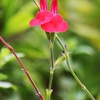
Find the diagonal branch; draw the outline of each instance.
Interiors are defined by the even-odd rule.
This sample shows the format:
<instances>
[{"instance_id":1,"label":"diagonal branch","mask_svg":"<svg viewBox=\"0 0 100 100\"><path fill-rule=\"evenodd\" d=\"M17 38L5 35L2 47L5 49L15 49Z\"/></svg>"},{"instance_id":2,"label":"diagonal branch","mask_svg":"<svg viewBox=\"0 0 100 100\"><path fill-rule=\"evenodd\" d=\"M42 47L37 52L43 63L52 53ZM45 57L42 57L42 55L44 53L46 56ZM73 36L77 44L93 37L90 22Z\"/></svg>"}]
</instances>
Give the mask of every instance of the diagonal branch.
<instances>
[{"instance_id":1,"label":"diagonal branch","mask_svg":"<svg viewBox=\"0 0 100 100\"><path fill-rule=\"evenodd\" d=\"M63 49L65 54L65 59L69 69L71 73L75 79L82 88L87 94L91 99L91 100L95 100L95 99L90 92L85 86L79 79L71 67L68 60L69 60L69 56L67 51L65 47L60 39L56 33L56 36L55 34L56 38L61 46L62 46Z\"/></svg>"},{"instance_id":2,"label":"diagonal branch","mask_svg":"<svg viewBox=\"0 0 100 100\"><path fill-rule=\"evenodd\" d=\"M22 62L19 58L14 50L10 45L6 43L4 39L0 36L0 41L12 52L21 66L23 71L24 71L28 78L31 83L36 91L40 99L40 100L44 100L44 98L40 91L39 90L31 77L29 73Z\"/></svg>"}]
</instances>

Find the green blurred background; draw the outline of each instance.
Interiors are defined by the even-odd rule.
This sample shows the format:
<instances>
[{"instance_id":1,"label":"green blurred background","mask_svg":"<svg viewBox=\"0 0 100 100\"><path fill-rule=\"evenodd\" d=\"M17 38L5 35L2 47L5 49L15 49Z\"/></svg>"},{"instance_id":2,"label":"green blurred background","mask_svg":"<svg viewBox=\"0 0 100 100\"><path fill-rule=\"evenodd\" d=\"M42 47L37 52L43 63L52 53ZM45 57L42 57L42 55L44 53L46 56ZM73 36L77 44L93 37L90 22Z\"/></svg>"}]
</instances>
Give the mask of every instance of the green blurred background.
<instances>
[{"instance_id":1,"label":"green blurred background","mask_svg":"<svg viewBox=\"0 0 100 100\"><path fill-rule=\"evenodd\" d=\"M90 91L96 99L96 100L100 100L100 0L58 0L59 2L59 12L63 17L69 24L69 30L64 33L60 33L58 34L61 39L67 46L68 51L71 52L70 57L70 63L73 69L83 83ZM43 30L39 27L31 27L29 26L29 22L35 15L38 10L36 6L34 4L32 0L0 0L0 36L1 36L14 48L16 52L23 62L40 90L43 94L45 96L45 90L48 86L49 75L50 63L50 53L47 39L45 34ZM22 71L20 66L10 51L0 42L0 100L39 100L38 95L37 97L36 93L28 79L23 71ZM53 89L52 100L90 100L88 96L86 94L77 83L69 71L67 67L65 62L62 63L62 64L58 66L55 72L53 84ZM61 54L62 50L62 49L56 40L55 41L55 46L54 50L55 56L55 60ZM50 9L51 0L47 0L48 2L49 7Z\"/></svg>"}]
</instances>

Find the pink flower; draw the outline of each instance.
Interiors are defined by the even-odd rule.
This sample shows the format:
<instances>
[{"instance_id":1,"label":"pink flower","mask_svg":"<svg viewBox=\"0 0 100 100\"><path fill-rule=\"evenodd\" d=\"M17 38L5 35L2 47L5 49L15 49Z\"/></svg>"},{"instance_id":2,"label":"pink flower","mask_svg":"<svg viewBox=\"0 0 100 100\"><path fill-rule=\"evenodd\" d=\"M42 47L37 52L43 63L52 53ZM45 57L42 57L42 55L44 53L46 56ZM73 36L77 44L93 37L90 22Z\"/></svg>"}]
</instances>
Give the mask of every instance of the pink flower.
<instances>
[{"instance_id":1,"label":"pink flower","mask_svg":"<svg viewBox=\"0 0 100 100\"><path fill-rule=\"evenodd\" d=\"M53 15L50 11L47 10L47 5L46 0L40 0L40 11L38 12L37 13L35 17L36 18L33 18L30 22L30 26L35 26L43 24L48 22L52 19Z\"/></svg>"},{"instance_id":2,"label":"pink flower","mask_svg":"<svg viewBox=\"0 0 100 100\"><path fill-rule=\"evenodd\" d=\"M58 13L58 0L52 0L51 11L51 12L47 10L47 5L46 0L40 0L40 11L38 12L37 13L35 17L36 18L33 18L30 22L30 26L34 26L41 25L41 28L46 32L51 32L49 33L58 32L65 32L68 28L68 23L67 22L63 20L62 16L59 14Z\"/></svg>"},{"instance_id":3,"label":"pink flower","mask_svg":"<svg viewBox=\"0 0 100 100\"><path fill-rule=\"evenodd\" d=\"M52 20L48 22L41 25L41 27L44 31L49 32L65 32L68 28L68 23L64 21L61 15L56 13L58 13L58 2L57 1L59 0L52 0L51 11L53 15Z\"/></svg>"}]
</instances>

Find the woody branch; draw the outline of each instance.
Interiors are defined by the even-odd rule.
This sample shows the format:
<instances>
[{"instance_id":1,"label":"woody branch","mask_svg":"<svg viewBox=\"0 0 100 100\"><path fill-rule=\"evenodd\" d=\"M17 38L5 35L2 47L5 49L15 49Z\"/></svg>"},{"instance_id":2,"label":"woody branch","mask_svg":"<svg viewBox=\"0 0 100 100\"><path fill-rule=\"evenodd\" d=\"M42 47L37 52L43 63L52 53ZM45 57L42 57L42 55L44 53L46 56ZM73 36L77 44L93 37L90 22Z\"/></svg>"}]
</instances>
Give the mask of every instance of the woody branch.
<instances>
[{"instance_id":1,"label":"woody branch","mask_svg":"<svg viewBox=\"0 0 100 100\"><path fill-rule=\"evenodd\" d=\"M23 71L24 71L28 78L31 83L36 91L40 99L40 100L44 100L44 98L40 91L39 90L31 77L29 73L20 59L17 55L13 48L6 42L5 41L0 35L0 41L12 52L17 60L21 66Z\"/></svg>"}]
</instances>

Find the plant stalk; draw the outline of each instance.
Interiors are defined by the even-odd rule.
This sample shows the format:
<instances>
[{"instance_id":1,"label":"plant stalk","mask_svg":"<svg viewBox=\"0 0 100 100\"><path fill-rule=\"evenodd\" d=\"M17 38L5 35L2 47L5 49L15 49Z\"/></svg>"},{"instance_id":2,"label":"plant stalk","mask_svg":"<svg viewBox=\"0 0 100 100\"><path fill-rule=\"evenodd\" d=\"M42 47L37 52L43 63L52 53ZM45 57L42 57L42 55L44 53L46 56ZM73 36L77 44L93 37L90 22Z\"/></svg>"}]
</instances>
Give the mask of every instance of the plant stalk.
<instances>
[{"instance_id":1,"label":"plant stalk","mask_svg":"<svg viewBox=\"0 0 100 100\"><path fill-rule=\"evenodd\" d=\"M91 100L95 100L95 99L89 91L84 85L83 83L82 85L82 83L76 75L71 67L69 63L69 62L68 58L69 60L69 56L65 47L60 39L56 33L55 36L59 43L62 47L64 51L65 55L65 59L69 69L75 79L82 88L87 94L91 99Z\"/></svg>"},{"instance_id":2,"label":"plant stalk","mask_svg":"<svg viewBox=\"0 0 100 100\"><path fill-rule=\"evenodd\" d=\"M40 10L40 7L38 3L34 0L33 1L35 5L36 5L39 10Z\"/></svg>"},{"instance_id":3,"label":"plant stalk","mask_svg":"<svg viewBox=\"0 0 100 100\"><path fill-rule=\"evenodd\" d=\"M51 57L51 61L50 74L49 83L47 96L47 100L50 100L51 98L52 88L51 90L52 86L53 80L54 71L53 66L54 68L54 56L53 52L54 42L55 32L54 34L48 33L46 33L49 41L50 51Z\"/></svg>"},{"instance_id":4,"label":"plant stalk","mask_svg":"<svg viewBox=\"0 0 100 100\"><path fill-rule=\"evenodd\" d=\"M40 91L39 90L31 77L28 71L25 67L21 60L20 59L17 55L13 48L8 44L4 41L4 40L0 35L0 39L3 44L12 52L17 60L21 66L23 71L24 71L28 78L31 83L36 91L40 99L40 100L44 100L44 98Z\"/></svg>"}]
</instances>

